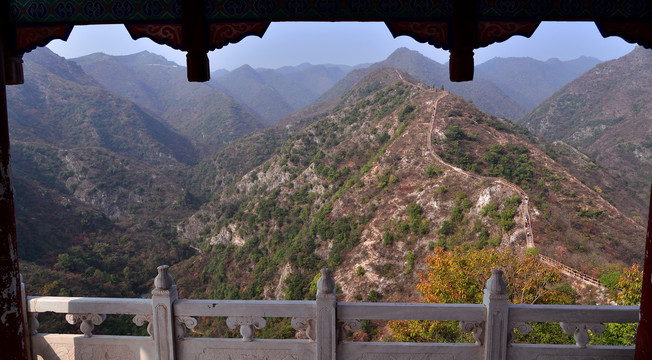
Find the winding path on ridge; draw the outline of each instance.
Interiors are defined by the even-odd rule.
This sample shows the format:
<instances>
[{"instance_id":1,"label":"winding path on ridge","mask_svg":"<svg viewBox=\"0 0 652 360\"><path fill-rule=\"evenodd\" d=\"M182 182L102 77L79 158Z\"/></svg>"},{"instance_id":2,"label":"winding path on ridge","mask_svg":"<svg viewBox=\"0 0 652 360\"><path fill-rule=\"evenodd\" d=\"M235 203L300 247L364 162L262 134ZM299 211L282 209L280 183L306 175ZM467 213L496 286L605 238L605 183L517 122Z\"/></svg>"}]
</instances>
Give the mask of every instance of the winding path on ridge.
<instances>
[{"instance_id":1,"label":"winding path on ridge","mask_svg":"<svg viewBox=\"0 0 652 360\"><path fill-rule=\"evenodd\" d=\"M432 134L434 126L434 121L436 117L437 107L439 101L448 95L448 92L444 92L435 99L433 112L431 117L427 140L429 153L439 162L451 168L452 170L470 177L474 179L485 179L500 183L513 189L521 196L521 204L523 216L521 223L526 233L526 248L534 248L532 229L531 231L531 217L529 211L529 198L523 189L522 189L516 185L498 177L489 177L469 172L455 166L444 161L432 148Z\"/></svg>"},{"instance_id":2,"label":"winding path on ridge","mask_svg":"<svg viewBox=\"0 0 652 360\"><path fill-rule=\"evenodd\" d=\"M435 99L427 138L428 151L438 162L452 169L452 170L475 179L485 179L500 183L514 189L521 197L521 204L523 216L521 222L526 233L526 248L534 248L532 225L532 218L529 211L529 196L520 187L501 178L485 176L465 171L455 166L444 161L432 148L432 133L438 105L439 101L448 95L448 92L444 91ZM549 266L557 268L564 274L586 284L592 285L604 290L605 289L600 283L598 279L572 268L554 259L548 257L544 255L538 254L536 259L540 262ZM395 69L398 76L404 82L416 86L422 90L427 90L420 84L414 84L407 82L399 71Z\"/></svg>"},{"instance_id":3,"label":"winding path on ridge","mask_svg":"<svg viewBox=\"0 0 652 360\"><path fill-rule=\"evenodd\" d=\"M434 106L430 122L427 139L428 151L438 162L461 174L468 176L474 179L485 179L500 183L513 189L521 196L521 204L523 216L521 222L526 234L526 248L534 248L532 225L532 218L529 211L529 196L520 187L501 178L485 176L465 171L464 170L446 162L432 149L432 134L439 101L448 95L449 93L445 91L437 97L434 102ZM557 268L564 274L577 280L603 289L599 280L570 267L558 261L543 255L538 254L537 259L542 263Z\"/></svg>"}]
</instances>

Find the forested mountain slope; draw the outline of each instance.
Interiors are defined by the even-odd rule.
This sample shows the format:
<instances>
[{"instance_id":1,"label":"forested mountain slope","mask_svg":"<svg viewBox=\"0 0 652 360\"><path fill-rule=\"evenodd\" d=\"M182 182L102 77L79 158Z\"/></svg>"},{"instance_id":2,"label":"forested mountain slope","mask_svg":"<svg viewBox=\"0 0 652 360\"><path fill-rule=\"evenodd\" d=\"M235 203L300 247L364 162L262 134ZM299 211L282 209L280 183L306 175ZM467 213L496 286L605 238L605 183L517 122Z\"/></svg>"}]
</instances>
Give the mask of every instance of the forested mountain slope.
<instances>
[{"instance_id":1,"label":"forested mountain slope","mask_svg":"<svg viewBox=\"0 0 652 360\"><path fill-rule=\"evenodd\" d=\"M182 297L208 298L291 299L313 298L315 277L321 267L332 267L343 300L409 301L418 299L417 282L435 248L450 249L457 247L512 249L520 256L525 250L527 234L534 232L534 245L542 252L595 277L641 260L644 229L601 197L603 169L595 167L596 183L588 186L566 168L568 160L592 163L577 154L561 157L558 149L540 141L524 128L486 113L456 94L433 87L398 69L380 68L367 73L338 96L295 113L274 127L251 133L220 147L216 153L201 158L198 164L184 159L198 159L193 142L166 125L152 113L107 90L75 64L51 55L27 65L35 71L25 87L12 89L12 135L21 248L22 263L31 294L135 296L148 291L156 264L170 263ZM62 118L48 118L47 110ZM63 133L61 142L52 134ZM75 133L75 141L65 137Z\"/></svg>"},{"instance_id":2,"label":"forested mountain slope","mask_svg":"<svg viewBox=\"0 0 652 360\"><path fill-rule=\"evenodd\" d=\"M341 97L332 111L291 136L271 158L216 195L212 202L179 226L180 237L202 252L176 266L176 274L205 274L199 277L182 275L177 279L186 296L218 298L311 298L311 284L320 267L332 267L345 300L380 296L385 300L411 300L417 297L415 273L424 268L426 256L436 247L450 248L465 244L479 248L491 247L525 249L523 198L528 194L536 245L544 253L597 276L616 267L641 260L644 229L618 211L538 148L525 130L503 120L487 115L457 96L419 83L395 69L378 69L367 76ZM435 104L438 110L431 124Z\"/></svg>"},{"instance_id":3,"label":"forested mountain slope","mask_svg":"<svg viewBox=\"0 0 652 360\"><path fill-rule=\"evenodd\" d=\"M175 233L172 225L189 215L198 204L193 197L183 186L183 176L198 159L198 153L189 140L137 105L104 88L73 62L64 59L44 48L25 56L25 85L8 87L8 98L13 176L15 191L19 254L26 282L40 290L49 285L42 293L53 295L83 291L83 295L135 296L148 287L149 274L135 271L145 265L153 268L161 262L178 261L187 247L174 243ZM72 274L84 274L84 280L77 279Z\"/></svg>"},{"instance_id":4,"label":"forested mountain slope","mask_svg":"<svg viewBox=\"0 0 652 360\"><path fill-rule=\"evenodd\" d=\"M606 198L641 221L647 217L650 183L652 179L652 106L650 102L652 95L652 51L638 47L629 54L621 58L600 64L564 87L518 122L550 141L562 141L571 145L593 160L596 165L609 172L609 178L601 179L595 177L590 166L581 169L577 176L581 176L590 186L598 186Z\"/></svg>"}]
</instances>

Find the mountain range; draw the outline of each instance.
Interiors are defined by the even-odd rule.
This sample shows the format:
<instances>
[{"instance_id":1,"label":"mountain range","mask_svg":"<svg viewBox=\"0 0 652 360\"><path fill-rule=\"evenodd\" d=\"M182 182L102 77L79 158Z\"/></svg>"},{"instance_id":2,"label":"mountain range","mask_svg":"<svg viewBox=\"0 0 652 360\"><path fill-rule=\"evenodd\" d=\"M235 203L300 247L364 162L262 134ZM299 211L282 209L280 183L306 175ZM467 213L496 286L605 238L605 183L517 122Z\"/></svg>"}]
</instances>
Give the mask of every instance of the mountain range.
<instances>
[{"instance_id":1,"label":"mountain range","mask_svg":"<svg viewBox=\"0 0 652 360\"><path fill-rule=\"evenodd\" d=\"M616 266L641 260L643 241L644 228L612 206L539 148L535 138L521 127L485 113L452 93L432 88L396 69L380 68L369 73L340 98L330 112L292 135L269 159L215 194L215 198L179 227L179 236L202 252L178 265L179 274L206 273L203 282L185 275L177 279L182 288L192 289L191 297L287 299L311 298L310 283L320 267L331 267L344 300L366 299L373 290L387 301L404 301L419 296L414 284L431 248L463 246L514 248L524 250L527 233L522 226L526 219L520 203L528 193L536 246L543 253L596 276Z\"/></svg>"},{"instance_id":2,"label":"mountain range","mask_svg":"<svg viewBox=\"0 0 652 360\"><path fill-rule=\"evenodd\" d=\"M400 47L385 60L352 72L321 97L321 100L339 96L372 70L384 67L399 69L434 87L442 87L471 101L484 111L496 116L516 120L535 107L541 101L565 84L589 69L599 62L597 59L585 57L572 61L551 60L544 62L528 58L494 59L476 66L474 81L455 84L448 79L448 66L436 62L415 51Z\"/></svg>"},{"instance_id":3,"label":"mountain range","mask_svg":"<svg viewBox=\"0 0 652 360\"><path fill-rule=\"evenodd\" d=\"M570 97L558 97L591 72L643 72L644 56L635 52L622 59L617 71L602 63L591 70L593 58L568 62L503 59L478 66L478 80L468 84L448 83L446 67L407 49L399 49L383 62L359 68L309 64L272 70L243 67L230 72L219 71L209 84L187 84L183 68L147 52L119 57L95 54L69 61L41 48L26 56L26 84L10 88L9 103L21 258L31 293L118 296L137 296L148 290L150 275L140 269L173 263L183 296L219 298L310 298L310 284L319 266L332 266L345 299L363 298L373 289L389 300L413 299L417 294L414 285L431 248L463 246L513 248L523 252L525 241L523 195L528 193L536 245L542 253L596 276L641 260L643 228L636 219L641 207L621 205L628 197L616 198L625 178L611 163L600 162L601 152L583 153L588 143L573 142L575 138L552 138L546 127L562 117L555 113L535 122L535 116L562 105L532 107L538 96L564 99L563 106L591 108L576 100L598 92L604 85L597 82ZM624 131L620 136L634 145L633 155L647 148L648 134L640 138ZM491 80L502 72L521 75L514 79ZM584 66L589 72L564 87L563 79L570 82ZM521 126L511 123L529 110ZM633 95L638 88L645 98L646 86L627 89ZM618 101L631 109L642 100L630 102ZM622 123L636 112L622 112ZM365 276L354 275L360 265L365 269Z\"/></svg>"}]
</instances>

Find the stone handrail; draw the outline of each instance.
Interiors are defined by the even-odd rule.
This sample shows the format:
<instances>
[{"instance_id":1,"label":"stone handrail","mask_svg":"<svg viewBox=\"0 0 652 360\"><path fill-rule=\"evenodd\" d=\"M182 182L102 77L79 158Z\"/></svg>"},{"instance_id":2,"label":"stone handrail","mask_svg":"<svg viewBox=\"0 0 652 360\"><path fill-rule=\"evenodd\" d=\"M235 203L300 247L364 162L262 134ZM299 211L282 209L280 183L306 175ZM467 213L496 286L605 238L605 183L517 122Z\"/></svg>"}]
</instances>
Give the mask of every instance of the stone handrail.
<instances>
[{"instance_id":1,"label":"stone handrail","mask_svg":"<svg viewBox=\"0 0 652 360\"><path fill-rule=\"evenodd\" d=\"M270 316L279 317L308 317L314 315L315 301L276 301L254 300L243 301L239 300L177 300L174 305L174 311L176 316L207 316L211 317L226 316L253 316L266 317Z\"/></svg>"},{"instance_id":2,"label":"stone handrail","mask_svg":"<svg viewBox=\"0 0 652 360\"><path fill-rule=\"evenodd\" d=\"M598 334L605 330L604 323L634 323L638 321L638 306L594 306L509 304L505 290L506 286L500 270L494 270L486 285L482 304L353 303L336 302L334 282L328 269L324 269L318 284L317 300L310 301L178 300L175 286L165 267L160 267L152 299L77 298L67 297L31 297L27 298L32 353L45 359L115 358L126 359L233 359L252 358L259 359L383 359L424 358L480 359L491 360L553 358L589 358L612 359L633 358L634 348L618 346L588 346L591 332ZM346 342L348 334L361 328L361 320L435 320L458 321L462 331L472 334L476 343L426 343ZM512 344L515 329L525 334L531 331L530 322L559 322L562 330L575 337L576 345ZM92 335L93 326L101 326L105 314L133 314L136 325L148 324L149 337ZM240 330L241 339L186 337L186 331L196 326L202 317L226 317L226 326ZM265 327L268 317L292 318L291 324L297 330L304 330L308 339L268 340L255 338L256 331ZM82 335L38 334L37 314L48 311L67 314L66 321L79 324Z\"/></svg>"},{"instance_id":3,"label":"stone handrail","mask_svg":"<svg viewBox=\"0 0 652 360\"><path fill-rule=\"evenodd\" d=\"M433 304L411 303L353 303L341 302L337 304L337 312L338 318L349 319L384 320L430 320L453 321L476 321L483 320L486 315L485 306L482 304Z\"/></svg>"},{"instance_id":4,"label":"stone handrail","mask_svg":"<svg viewBox=\"0 0 652 360\"><path fill-rule=\"evenodd\" d=\"M91 313L101 309L103 314L151 314L152 310L151 305L151 300L147 299L100 298L88 297L65 297L43 296L41 297L28 297L28 311L34 313L44 312L67 313Z\"/></svg>"}]
</instances>

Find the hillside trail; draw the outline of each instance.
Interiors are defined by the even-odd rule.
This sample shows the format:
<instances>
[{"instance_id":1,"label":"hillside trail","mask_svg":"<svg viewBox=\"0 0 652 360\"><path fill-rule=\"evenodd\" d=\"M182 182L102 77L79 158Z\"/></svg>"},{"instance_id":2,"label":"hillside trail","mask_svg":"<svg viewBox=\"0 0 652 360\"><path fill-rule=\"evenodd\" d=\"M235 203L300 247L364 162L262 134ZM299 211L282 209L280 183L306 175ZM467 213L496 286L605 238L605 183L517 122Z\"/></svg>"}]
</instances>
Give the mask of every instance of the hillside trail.
<instances>
[{"instance_id":1,"label":"hillside trail","mask_svg":"<svg viewBox=\"0 0 652 360\"><path fill-rule=\"evenodd\" d=\"M429 131L427 133L427 143L429 152L438 162L443 164L455 171L475 179L485 179L500 183L513 189L521 196L521 202L523 217L522 222L526 236L526 248L534 248L533 233L531 225L531 218L529 210L529 199L524 190L514 184L497 177L491 177L483 176L468 172L464 170L446 162L438 156L432 148L432 133L434 125L434 121L436 116L438 102L450 93L444 91L435 99L433 112L430 121ZM394 69L401 81L417 87L422 90L426 90L422 84L413 84L406 81L398 70Z\"/></svg>"},{"instance_id":2,"label":"hillside trail","mask_svg":"<svg viewBox=\"0 0 652 360\"><path fill-rule=\"evenodd\" d=\"M428 133L428 149L430 154L439 162L449 167L453 170L459 173L474 179L488 180L499 183L511 188L517 192L521 198L521 204L523 217L521 222L526 233L526 248L530 248L534 247L532 230L531 227L531 218L529 210L529 198L523 189L512 183L500 178L480 175L466 171L444 161L432 148L432 134L434 127L434 123L436 116L437 108L439 101L448 95L448 92L445 92L435 99L433 112L430 121L430 127Z\"/></svg>"},{"instance_id":3,"label":"hillside trail","mask_svg":"<svg viewBox=\"0 0 652 360\"><path fill-rule=\"evenodd\" d=\"M534 248L532 225L532 220L529 209L529 197L523 189L516 185L501 178L480 175L466 171L444 161L432 148L432 134L439 101L448 95L449 93L445 91L435 99L427 139L428 151L434 158L438 162L448 167L454 171L474 179L488 180L500 183L513 189L521 196L521 207L523 216L521 222L526 234L526 248ZM542 263L552 267L558 268L563 274L587 284L592 285L604 290L605 288L601 286L599 280L549 257L539 254L536 259Z\"/></svg>"},{"instance_id":4,"label":"hillside trail","mask_svg":"<svg viewBox=\"0 0 652 360\"><path fill-rule=\"evenodd\" d=\"M396 69L394 69L401 81L409 85L418 87L420 89L426 91L424 90L428 90L420 83L414 84L405 80L400 72Z\"/></svg>"}]
</instances>

